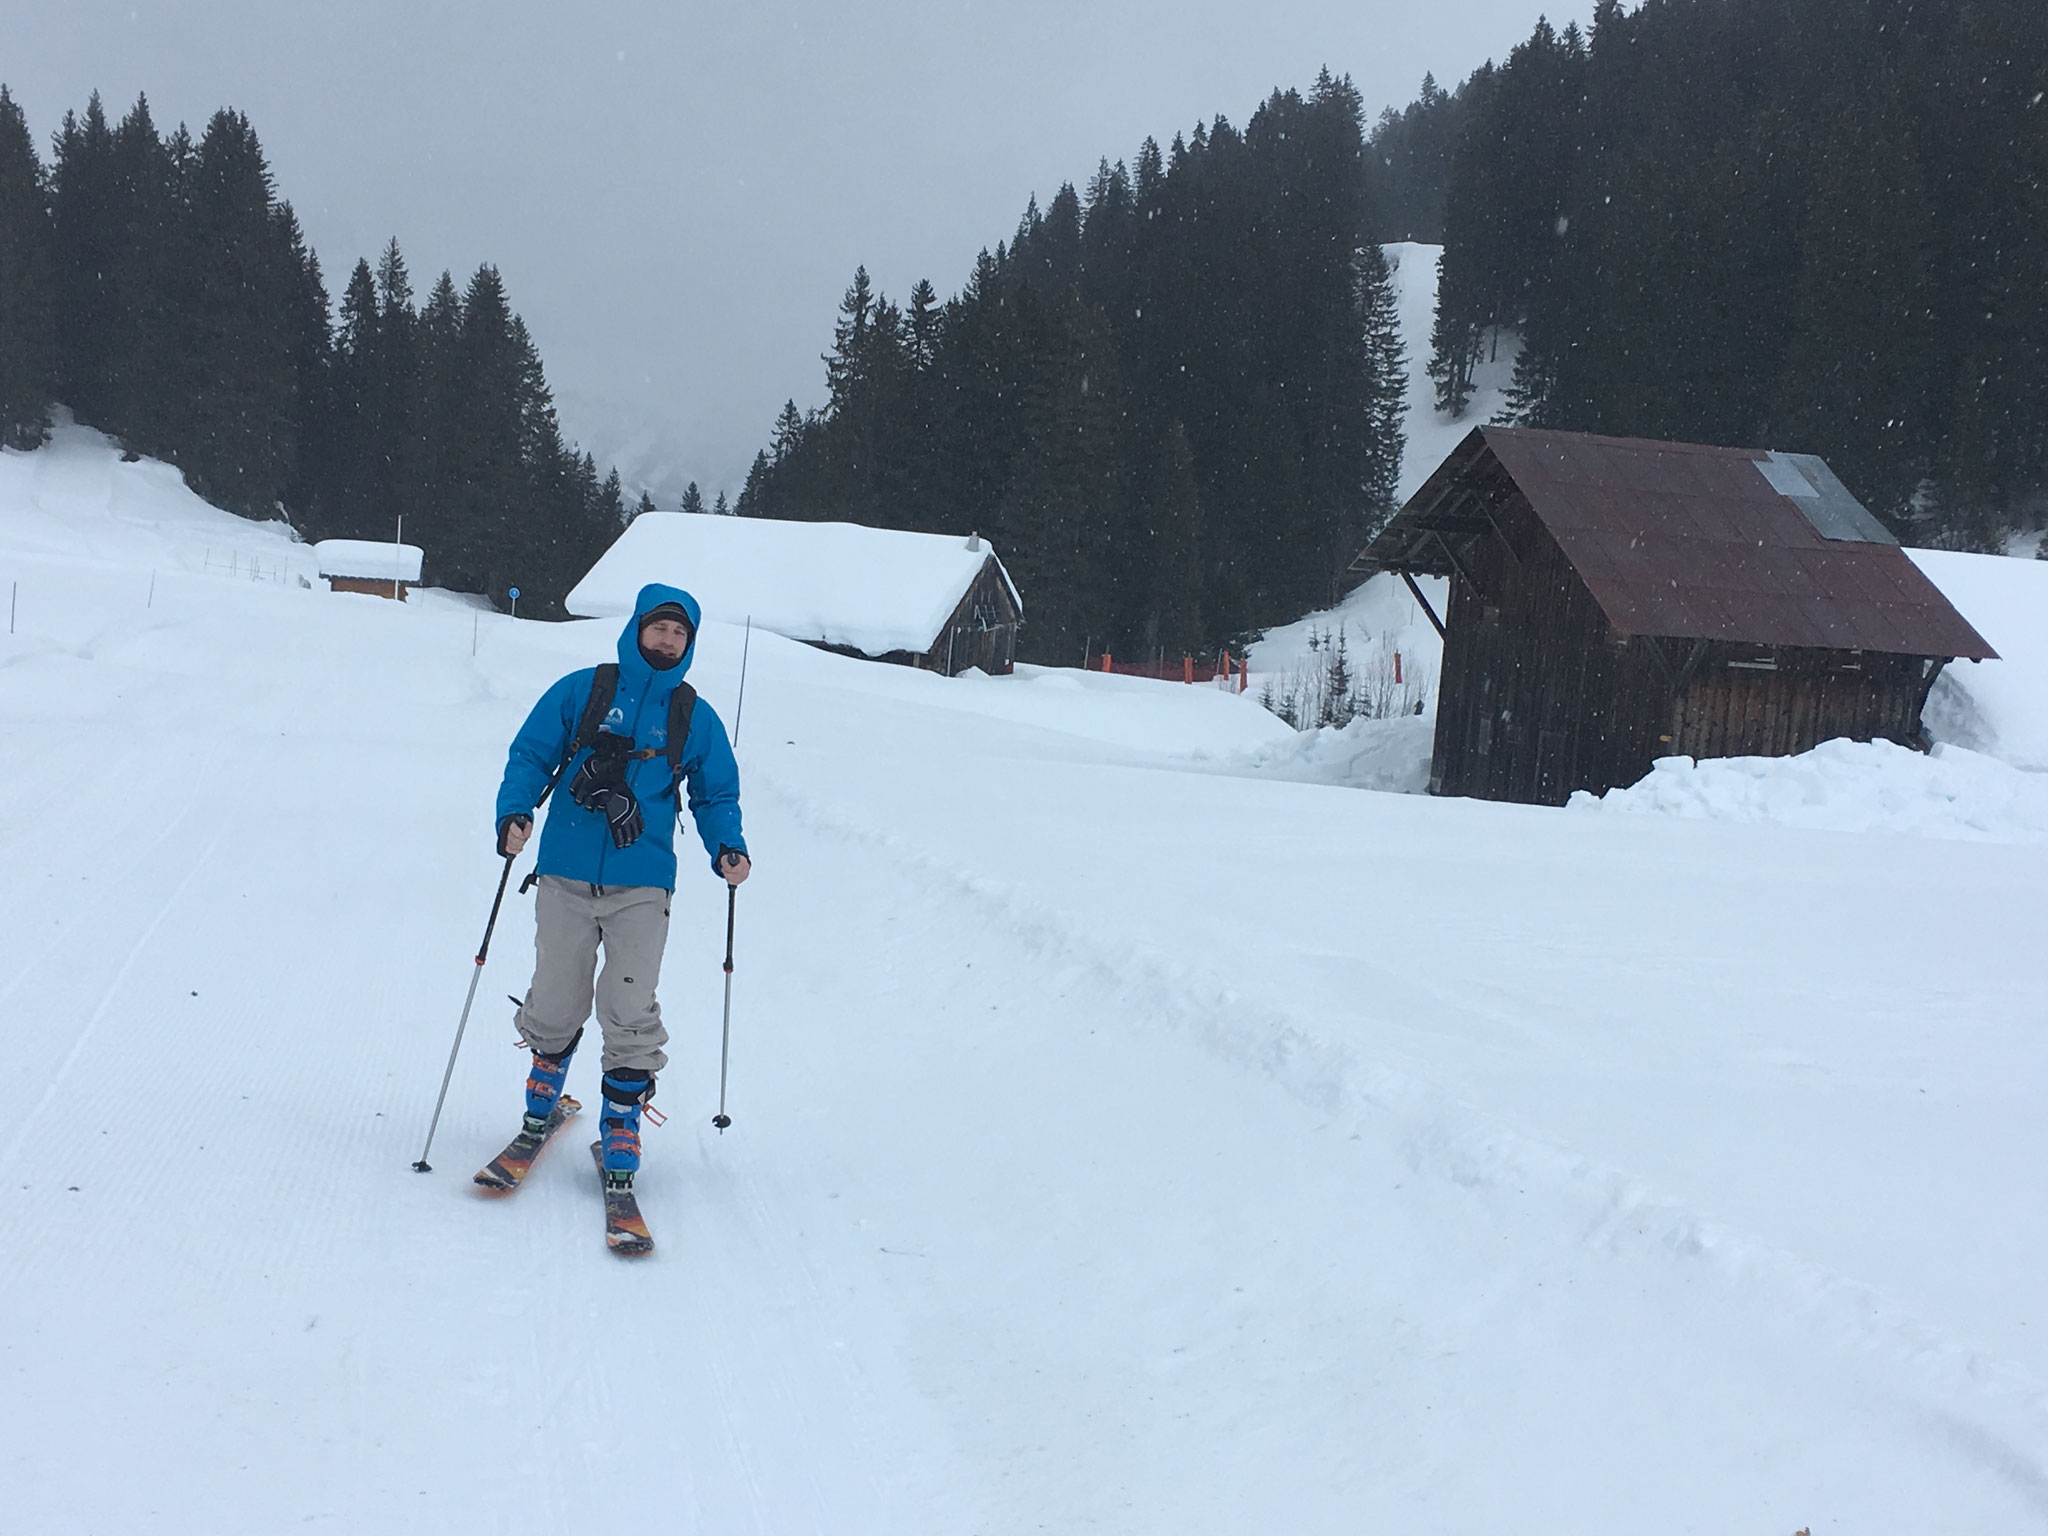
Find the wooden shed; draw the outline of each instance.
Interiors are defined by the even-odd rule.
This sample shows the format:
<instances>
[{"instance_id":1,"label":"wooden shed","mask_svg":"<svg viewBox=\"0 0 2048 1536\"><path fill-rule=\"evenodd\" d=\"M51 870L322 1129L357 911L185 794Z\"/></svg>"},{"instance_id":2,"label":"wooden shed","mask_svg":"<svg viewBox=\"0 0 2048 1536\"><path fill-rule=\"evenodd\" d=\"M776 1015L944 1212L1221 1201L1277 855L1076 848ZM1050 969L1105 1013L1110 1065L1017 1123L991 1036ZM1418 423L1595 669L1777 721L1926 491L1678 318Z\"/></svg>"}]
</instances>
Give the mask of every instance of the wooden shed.
<instances>
[{"instance_id":1,"label":"wooden shed","mask_svg":"<svg viewBox=\"0 0 2048 1536\"><path fill-rule=\"evenodd\" d=\"M328 579L330 591L366 594L404 601L410 589L421 581L424 552L418 547L400 543L341 539L320 540L312 547L319 574Z\"/></svg>"},{"instance_id":2,"label":"wooden shed","mask_svg":"<svg viewBox=\"0 0 2048 1536\"><path fill-rule=\"evenodd\" d=\"M830 651L955 675L976 667L992 675L1012 672L1024 604L997 554L982 538L929 534L833 522L808 522L648 511L638 515L565 599L569 612L585 618L625 615L642 584L658 580L685 587L698 599L707 618L756 627Z\"/></svg>"},{"instance_id":3,"label":"wooden shed","mask_svg":"<svg viewBox=\"0 0 2048 1536\"><path fill-rule=\"evenodd\" d=\"M1471 432L1352 565L1353 572L1450 577L1445 615L1414 594L1445 639L1430 781L1432 793L1546 804L1637 782L1661 756L1792 755L1837 737L1925 746L1920 714L1936 675L1952 658L1991 659L1996 653L1816 456L1496 427Z\"/></svg>"}]
</instances>

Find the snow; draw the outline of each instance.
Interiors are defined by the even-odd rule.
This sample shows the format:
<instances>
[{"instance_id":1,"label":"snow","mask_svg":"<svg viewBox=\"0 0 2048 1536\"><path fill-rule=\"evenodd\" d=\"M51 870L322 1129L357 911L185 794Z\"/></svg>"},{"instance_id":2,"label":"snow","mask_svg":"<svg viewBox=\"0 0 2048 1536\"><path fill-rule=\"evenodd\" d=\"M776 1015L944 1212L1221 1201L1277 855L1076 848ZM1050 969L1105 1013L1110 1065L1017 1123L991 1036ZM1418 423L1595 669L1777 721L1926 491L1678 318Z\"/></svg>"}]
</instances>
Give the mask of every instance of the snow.
<instances>
[{"instance_id":1,"label":"snow","mask_svg":"<svg viewBox=\"0 0 2048 1536\"><path fill-rule=\"evenodd\" d=\"M330 539L315 543L313 553L320 575L330 577L416 582L420 580L424 554L420 547L400 543L339 539Z\"/></svg>"},{"instance_id":2,"label":"snow","mask_svg":"<svg viewBox=\"0 0 2048 1536\"><path fill-rule=\"evenodd\" d=\"M753 625L788 638L850 647L867 655L928 651L973 581L993 554L986 541L865 527L847 523L815 523L650 511L635 518L566 599L569 612L588 617L624 616L643 585L657 581L682 586L698 598L706 618Z\"/></svg>"},{"instance_id":3,"label":"snow","mask_svg":"<svg viewBox=\"0 0 2048 1536\"><path fill-rule=\"evenodd\" d=\"M1381 247L1392 271L1399 334L1408 360L1407 411L1402 424L1406 440L1396 499L1404 504L1471 430L1494 419L1505 407L1519 345L1513 334L1503 332L1489 343L1487 355L1475 366L1472 392L1463 415L1455 418L1435 409L1434 381L1427 374L1435 312L1437 265L1442 253L1441 245L1404 242Z\"/></svg>"},{"instance_id":4,"label":"snow","mask_svg":"<svg viewBox=\"0 0 2048 1536\"><path fill-rule=\"evenodd\" d=\"M2020 843L2048 841L2048 779L1958 747L1940 743L1927 755L1884 741L1861 743L1837 738L1791 758L1745 757L1696 761L1682 756L1660 759L1643 781L1596 797L1582 790L1571 798L1575 807L1851 831L1892 830L1920 835Z\"/></svg>"},{"instance_id":5,"label":"snow","mask_svg":"<svg viewBox=\"0 0 2048 1536\"><path fill-rule=\"evenodd\" d=\"M1368 578L1330 609L1319 611L1291 624L1267 630L1246 650L1251 678L1249 690L1255 693L1266 684L1324 664L1320 653L1310 648L1311 637L1332 636L1343 630L1351 665L1368 664L1382 653L1402 655L1403 675L1428 679L1429 705L1434 706L1435 679L1441 667L1442 640L1398 575L1383 573ZM1426 576L1416 580L1439 619L1446 617L1448 579Z\"/></svg>"},{"instance_id":6,"label":"snow","mask_svg":"<svg viewBox=\"0 0 2048 1536\"><path fill-rule=\"evenodd\" d=\"M1929 729L1937 738L1989 753L2022 768L2048 772L2048 597L2048 562L2000 556L1910 549L1909 556L1999 653L1999 660L1952 663L1937 680L1924 715Z\"/></svg>"},{"instance_id":7,"label":"snow","mask_svg":"<svg viewBox=\"0 0 2048 1536\"><path fill-rule=\"evenodd\" d=\"M1066 1531L2021 1531L2048 1527L2048 1203L2040 933L2048 866L2020 799L1964 830L1936 826L1938 786L2036 781L1957 751L1925 759L1918 832L1532 808L1298 782L1372 730L1297 738L1245 696L1057 669L950 681L754 634L738 745L756 870L737 903L729 1133L715 1133L725 896L708 874L679 889L661 992L674 1040L639 1193L659 1248L634 1265L604 1251L597 1186L577 1136L550 1150L511 1200L478 1199L466 1179L514 1130L524 1069L504 1003L532 966L530 906L508 893L431 1160L413 1173L494 888L489 807L508 739L547 682L610 653L614 621L539 625L458 605L360 602L296 583L305 547L197 504L171 474L70 429L38 455L0 454L0 583L19 583L18 626L0 641L0 1008L18 1108L0 1137L0 1523L27 1532L465 1531L640 1524L684 1532ZM1881 753L1825 754L1800 768L1827 802L1910 788ZM734 722L743 631L707 621L692 680ZM1415 720L1367 722L1393 752ZM594 1049L568 1085L594 1103Z\"/></svg>"}]
</instances>

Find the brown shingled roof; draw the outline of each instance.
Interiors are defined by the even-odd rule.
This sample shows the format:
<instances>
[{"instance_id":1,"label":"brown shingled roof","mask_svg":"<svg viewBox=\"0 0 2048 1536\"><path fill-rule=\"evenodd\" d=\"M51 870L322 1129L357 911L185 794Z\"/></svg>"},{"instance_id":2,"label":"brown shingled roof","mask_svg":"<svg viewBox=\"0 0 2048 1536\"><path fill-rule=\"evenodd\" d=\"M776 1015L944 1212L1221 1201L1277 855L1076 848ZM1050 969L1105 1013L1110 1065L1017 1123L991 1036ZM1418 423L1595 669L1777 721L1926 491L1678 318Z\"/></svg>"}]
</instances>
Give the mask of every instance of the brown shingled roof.
<instances>
[{"instance_id":1,"label":"brown shingled roof","mask_svg":"<svg viewBox=\"0 0 2048 1536\"><path fill-rule=\"evenodd\" d=\"M1358 560L1357 569L1429 569L1418 535L1465 510L1462 494L1489 457L1506 474L1556 541L1618 632L1634 635L1988 659L1997 653L1816 460L1806 459L1829 488L1827 511L1869 530L1869 536L1826 537L1802 507L1766 478L1763 451L1487 426L1469 435Z\"/></svg>"}]
</instances>

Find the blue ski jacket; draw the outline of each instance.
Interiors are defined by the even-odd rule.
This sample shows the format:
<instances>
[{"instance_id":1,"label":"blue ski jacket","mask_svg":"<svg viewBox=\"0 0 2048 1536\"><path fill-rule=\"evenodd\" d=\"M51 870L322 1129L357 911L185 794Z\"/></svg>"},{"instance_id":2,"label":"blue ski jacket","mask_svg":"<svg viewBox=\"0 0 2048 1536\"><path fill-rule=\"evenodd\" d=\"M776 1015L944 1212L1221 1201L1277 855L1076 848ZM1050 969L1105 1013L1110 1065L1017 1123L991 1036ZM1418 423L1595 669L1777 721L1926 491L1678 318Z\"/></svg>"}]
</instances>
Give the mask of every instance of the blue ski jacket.
<instances>
[{"instance_id":1,"label":"blue ski jacket","mask_svg":"<svg viewBox=\"0 0 2048 1536\"><path fill-rule=\"evenodd\" d=\"M604 816L578 805L566 791L588 749L565 769L550 803L538 847L536 872L599 886L653 886L673 891L677 866L673 842L680 807L664 754L670 698L691 666L701 609L692 595L674 587L653 583L642 588L617 644L620 678L602 730L630 738L656 755L628 763L627 783L639 804L645 830L625 849L615 848ZM595 678L594 667L564 676L542 696L513 740L496 804L495 827L510 816L529 815L573 740ZM737 766L721 719L701 697L695 704L680 767L689 809L715 873L721 848L744 854ZM659 671L640 654L638 634L642 616L662 603L678 603L687 613L694 634L677 665Z\"/></svg>"}]
</instances>

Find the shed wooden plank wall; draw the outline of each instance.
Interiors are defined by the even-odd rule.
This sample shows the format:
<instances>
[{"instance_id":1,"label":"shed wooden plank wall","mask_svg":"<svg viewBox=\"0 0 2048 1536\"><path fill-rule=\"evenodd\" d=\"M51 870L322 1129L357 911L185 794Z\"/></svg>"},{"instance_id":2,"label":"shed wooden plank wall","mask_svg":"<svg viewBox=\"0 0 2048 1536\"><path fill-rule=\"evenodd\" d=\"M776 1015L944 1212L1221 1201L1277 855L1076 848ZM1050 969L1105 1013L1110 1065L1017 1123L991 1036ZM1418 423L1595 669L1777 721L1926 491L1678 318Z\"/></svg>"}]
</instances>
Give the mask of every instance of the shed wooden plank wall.
<instances>
[{"instance_id":1,"label":"shed wooden plank wall","mask_svg":"<svg viewBox=\"0 0 2048 1536\"><path fill-rule=\"evenodd\" d=\"M1669 752L1696 757L1797 754L1838 736L1859 740L1886 739L1910 745L1920 728L1919 714L1931 662L1914 656L1786 648L1768 653L1718 645L1690 682L1674 713ZM1742 665L1768 657L1774 669Z\"/></svg>"},{"instance_id":2,"label":"shed wooden plank wall","mask_svg":"<svg viewBox=\"0 0 2048 1536\"><path fill-rule=\"evenodd\" d=\"M1499 532L1464 550L1465 573L1452 579L1432 767L1433 793L1561 805L1574 790L1632 782L1648 770L1670 715L1670 683L1642 642L1620 644L1595 600L1525 502L1514 496L1491 511Z\"/></svg>"}]
</instances>

